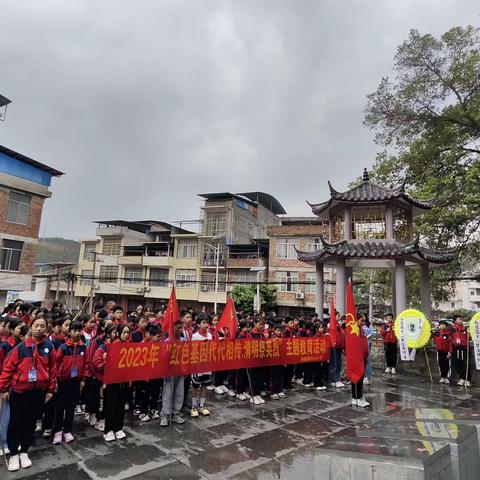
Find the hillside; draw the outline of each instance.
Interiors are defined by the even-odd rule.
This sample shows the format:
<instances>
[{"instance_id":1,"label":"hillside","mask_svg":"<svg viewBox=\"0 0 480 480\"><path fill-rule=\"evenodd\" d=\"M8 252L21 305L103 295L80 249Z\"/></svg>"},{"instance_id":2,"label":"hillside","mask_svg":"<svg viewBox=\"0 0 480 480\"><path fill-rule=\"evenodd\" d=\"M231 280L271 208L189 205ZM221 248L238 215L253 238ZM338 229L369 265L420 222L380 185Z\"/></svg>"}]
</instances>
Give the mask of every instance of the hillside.
<instances>
[{"instance_id":1,"label":"hillside","mask_svg":"<svg viewBox=\"0 0 480 480\"><path fill-rule=\"evenodd\" d=\"M80 249L80 243L74 240L66 239L58 237L48 237L39 239L38 249L36 263L67 262L77 263Z\"/></svg>"}]
</instances>

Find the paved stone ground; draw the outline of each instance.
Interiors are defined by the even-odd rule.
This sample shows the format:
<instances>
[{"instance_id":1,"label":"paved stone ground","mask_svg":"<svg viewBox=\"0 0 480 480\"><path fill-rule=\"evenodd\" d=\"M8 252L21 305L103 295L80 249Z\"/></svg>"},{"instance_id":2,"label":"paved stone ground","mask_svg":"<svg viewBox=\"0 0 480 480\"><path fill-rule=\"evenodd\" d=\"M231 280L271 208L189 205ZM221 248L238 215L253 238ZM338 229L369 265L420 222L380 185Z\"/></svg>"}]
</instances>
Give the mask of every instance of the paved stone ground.
<instances>
[{"instance_id":1,"label":"paved stone ground","mask_svg":"<svg viewBox=\"0 0 480 480\"><path fill-rule=\"evenodd\" d=\"M365 396L371 405L367 410L350 407L350 388L317 392L297 387L282 401L267 401L264 405L252 407L249 403L211 395L209 402L211 418L188 419L184 425L160 429L158 420L143 424L128 414L125 430L128 436L125 440L109 443L104 442L100 433L88 427L76 418L76 440L71 444L54 447L39 437L31 451L33 467L10 475L4 466L0 467L1 480L24 478L41 480L136 479L214 480L219 479L287 479L308 480L313 478L313 458L316 447L333 439L348 436L357 428L383 421L414 408L453 408L457 413L476 411L480 412L480 388L468 392L456 386L432 385L424 379L405 377L389 378L379 373L371 386L365 388Z\"/></svg>"}]
</instances>

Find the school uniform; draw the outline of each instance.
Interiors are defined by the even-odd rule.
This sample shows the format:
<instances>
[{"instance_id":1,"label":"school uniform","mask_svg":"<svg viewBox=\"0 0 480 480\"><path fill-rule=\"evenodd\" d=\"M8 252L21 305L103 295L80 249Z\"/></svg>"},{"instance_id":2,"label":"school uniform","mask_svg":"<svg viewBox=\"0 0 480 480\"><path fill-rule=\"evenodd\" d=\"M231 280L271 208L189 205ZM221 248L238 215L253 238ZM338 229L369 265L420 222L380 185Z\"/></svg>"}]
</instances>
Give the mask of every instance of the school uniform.
<instances>
[{"instance_id":1,"label":"school uniform","mask_svg":"<svg viewBox=\"0 0 480 480\"><path fill-rule=\"evenodd\" d=\"M212 381L212 372L202 372L198 373L193 373L191 376L191 383L194 388L199 388L205 386L211 385ZM200 331L198 331L192 335L192 341L208 341L212 340L212 335L208 330L204 336Z\"/></svg>"},{"instance_id":2,"label":"school uniform","mask_svg":"<svg viewBox=\"0 0 480 480\"><path fill-rule=\"evenodd\" d=\"M453 352L452 356L453 364L459 379L471 381L471 368L469 368L468 374L468 378L466 378L467 374L467 349L469 338L467 330L464 326L453 325L451 332L451 335L453 347Z\"/></svg>"},{"instance_id":3,"label":"school uniform","mask_svg":"<svg viewBox=\"0 0 480 480\"><path fill-rule=\"evenodd\" d=\"M249 390L248 383L247 369L239 369L235 371L234 379L235 389L235 394L239 395ZM237 340L244 340L248 338L247 334L241 331L237 333Z\"/></svg>"},{"instance_id":4,"label":"school uniform","mask_svg":"<svg viewBox=\"0 0 480 480\"><path fill-rule=\"evenodd\" d=\"M450 364L448 356L453 352L453 345L451 335L448 329L439 330L435 331L433 338L436 347L437 353L437 359L441 378L446 379L449 377Z\"/></svg>"},{"instance_id":5,"label":"school uniform","mask_svg":"<svg viewBox=\"0 0 480 480\"><path fill-rule=\"evenodd\" d=\"M138 412L138 408L142 414L140 406L144 403L144 396L146 395L147 385L148 382L144 381L134 381L133 384L133 388L130 389L130 394L127 400L130 401L133 395L135 402L135 408ZM139 329L131 332L130 341L136 343L140 343L144 341L144 331Z\"/></svg>"},{"instance_id":6,"label":"school uniform","mask_svg":"<svg viewBox=\"0 0 480 480\"><path fill-rule=\"evenodd\" d=\"M292 384L294 373L295 365L293 364L289 364L284 367L284 386L282 386L286 389L290 389L292 388ZM291 338L295 337L295 333L294 330L287 326L285 329L284 333L284 337L287 338Z\"/></svg>"},{"instance_id":7,"label":"school uniform","mask_svg":"<svg viewBox=\"0 0 480 480\"><path fill-rule=\"evenodd\" d=\"M190 374L183 376L184 380L184 390L183 388L184 394L183 403L186 404L187 402L190 387L191 383L191 376ZM193 326L194 324L192 322L192 327L188 327L183 329L183 334L182 336L183 340L187 341L191 341L192 339L193 333L194 331Z\"/></svg>"},{"instance_id":8,"label":"school uniform","mask_svg":"<svg viewBox=\"0 0 480 480\"><path fill-rule=\"evenodd\" d=\"M397 362L397 345L398 341L394 329L394 322L390 322L387 324L383 324L381 330L381 334L383 339L385 351L386 363L387 368L396 368Z\"/></svg>"},{"instance_id":9,"label":"school uniform","mask_svg":"<svg viewBox=\"0 0 480 480\"><path fill-rule=\"evenodd\" d=\"M320 387L326 387L328 382L329 365L329 361L315 362L311 364L312 368L312 381L315 388ZM330 336L328 333L320 334L322 333L317 333L314 337L322 339L325 338L327 345L327 352L328 350L327 358L330 358L330 353L332 348Z\"/></svg>"},{"instance_id":10,"label":"school uniform","mask_svg":"<svg viewBox=\"0 0 480 480\"><path fill-rule=\"evenodd\" d=\"M345 348L345 331L341 327L337 325L336 340L336 345L331 347L328 369L328 379L330 384L336 383L341 381L342 359L342 353Z\"/></svg>"},{"instance_id":11,"label":"school uniform","mask_svg":"<svg viewBox=\"0 0 480 480\"><path fill-rule=\"evenodd\" d=\"M265 371L264 367L260 366L256 367L250 369L251 375L251 380L252 396L259 396L261 391L264 390L265 376ZM259 340L263 338L263 335L261 331L254 328L248 337L255 340Z\"/></svg>"},{"instance_id":12,"label":"school uniform","mask_svg":"<svg viewBox=\"0 0 480 480\"><path fill-rule=\"evenodd\" d=\"M104 344L104 334L96 337L87 349L88 380L89 386L86 396L86 411L90 416L95 415L97 419L100 419L99 411L100 407L100 391L103 384L103 375L100 381L95 374L94 364L93 363L95 352L100 346Z\"/></svg>"},{"instance_id":13,"label":"school uniform","mask_svg":"<svg viewBox=\"0 0 480 480\"><path fill-rule=\"evenodd\" d=\"M123 429L126 402L128 390L128 384L122 383L117 384L110 384L105 387L104 392L104 406L103 410L105 422L104 434L112 431L115 433ZM95 376L103 382L103 378L106 360L103 355L106 353L106 344L102 344L96 351L94 355L94 362Z\"/></svg>"},{"instance_id":14,"label":"school uniform","mask_svg":"<svg viewBox=\"0 0 480 480\"><path fill-rule=\"evenodd\" d=\"M283 390L285 369L284 365L276 365L270 367L270 391L271 395L281 393ZM273 338L280 342L282 337L278 337L274 336Z\"/></svg>"},{"instance_id":15,"label":"school uniform","mask_svg":"<svg viewBox=\"0 0 480 480\"><path fill-rule=\"evenodd\" d=\"M353 400L359 400L363 398L363 385L365 373L356 384L351 383L351 391ZM367 360L369 351L368 350L368 341L365 335L360 335L360 339L363 343L362 347L363 347L362 353L365 364Z\"/></svg>"},{"instance_id":16,"label":"school uniform","mask_svg":"<svg viewBox=\"0 0 480 480\"><path fill-rule=\"evenodd\" d=\"M168 377L163 379L162 403L161 416L164 417L179 415L184 403L184 393L185 379L182 375L177 377ZM186 341L185 337L182 335L178 341Z\"/></svg>"},{"instance_id":17,"label":"school uniform","mask_svg":"<svg viewBox=\"0 0 480 480\"><path fill-rule=\"evenodd\" d=\"M55 406L55 412L53 430L55 432L72 433L74 411L80 395L80 385L81 381L85 381L88 376L88 351L86 346L81 340L76 343L69 339L57 350L56 355L57 377L58 388Z\"/></svg>"},{"instance_id":18,"label":"school uniform","mask_svg":"<svg viewBox=\"0 0 480 480\"><path fill-rule=\"evenodd\" d=\"M11 415L7 433L7 442L11 455L16 455L20 446L22 447L22 453L27 453L32 442L37 418L44 404L46 394L56 392L56 372L55 351L52 343L45 338L38 342L31 338L27 338L9 353L5 360L0 377L0 394L10 390L10 410Z\"/></svg>"}]
</instances>

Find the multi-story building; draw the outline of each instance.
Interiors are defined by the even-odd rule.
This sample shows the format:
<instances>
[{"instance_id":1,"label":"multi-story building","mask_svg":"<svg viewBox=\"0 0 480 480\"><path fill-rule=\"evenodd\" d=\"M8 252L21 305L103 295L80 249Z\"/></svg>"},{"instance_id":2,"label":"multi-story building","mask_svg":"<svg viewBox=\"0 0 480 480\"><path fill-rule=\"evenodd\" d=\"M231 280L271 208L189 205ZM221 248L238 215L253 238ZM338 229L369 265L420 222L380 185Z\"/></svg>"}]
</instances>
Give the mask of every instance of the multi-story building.
<instances>
[{"instance_id":1,"label":"multi-story building","mask_svg":"<svg viewBox=\"0 0 480 480\"><path fill-rule=\"evenodd\" d=\"M5 303L9 292L15 292L28 290L32 282L32 277L36 257L39 231L44 200L52 195L50 189L52 177L61 177L63 173L55 169L0 145L0 225L1 239L0 274L0 305Z\"/></svg>"},{"instance_id":2,"label":"multi-story building","mask_svg":"<svg viewBox=\"0 0 480 480\"><path fill-rule=\"evenodd\" d=\"M81 241L78 271L79 275L75 292L76 296L84 298L89 295L93 285L96 302L115 301L126 309L132 309L139 303L146 304L154 308L163 306L170 293L169 287L175 277L174 261L175 245L174 235L192 233L169 224L158 221L131 221L113 220L113 221L97 221L98 227L96 233L99 238Z\"/></svg>"},{"instance_id":3,"label":"multi-story building","mask_svg":"<svg viewBox=\"0 0 480 480\"><path fill-rule=\"evenodd\" d=\"M462 276L465 278L460 278L454 282L452 294L448 301L438 302L434 305L435 310L446 313L462 310L471 310L473 311L480 310L480 286L479 273L466 273Z\"/></svg>"},{"instance_id":4,"label":"multi-story building","mask_svg":"<svg viewBox=\"0 0 480 480\"><path fill-rule=\"evenodd\" d=\"M270 239L268 274L269 283L278 281L276 300L279 314L283 315L303 312L308 313L314 313L316 304L315 285L315 267L304 263L297 259L297 249L303 251L314 251L321 247L321 237L328 235L328 221L315 217L283 217L279 226L272 226L268 228L268 235ZM328 306L329 297L334 294L332 270L327 268L325 273L326 301Z\"/></svg>"}]
</instances>

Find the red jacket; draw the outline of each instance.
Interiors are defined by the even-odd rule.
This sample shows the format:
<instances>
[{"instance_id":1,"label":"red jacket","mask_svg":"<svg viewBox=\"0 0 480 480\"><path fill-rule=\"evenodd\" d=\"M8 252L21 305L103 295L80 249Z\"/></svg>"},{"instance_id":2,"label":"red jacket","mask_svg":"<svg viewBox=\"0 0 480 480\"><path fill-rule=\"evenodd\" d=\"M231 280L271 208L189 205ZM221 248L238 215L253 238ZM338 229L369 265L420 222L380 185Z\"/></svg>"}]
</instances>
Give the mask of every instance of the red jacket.
<instances>
[{"instance_id":1,"label":"red jacket","mask_svg":"<svg viewBox=\"0 0 480 480\"><path fill-rule=\"evenodd\" d=\"M398 341L394 330L394 322L390 322L390 323L382 325L381 332L381 334L383 338L383 342L386 343L395 343L395 345Z\"/></svg>"},{"instance_id":2,"label":"red jacket","mask_svg":"<svg viewBox=\"0 0 480 480\"><path fill-rule=\"evenodd\" d=\"M103 383L105 364L106 366L106 358L104 358L106 351L107 345L104 343L97 348L93 357L93 374L96 379Z\"/></svg>"},{"instance_id":3,"label":"red jacket","mask_svg":"<svg viewBox=\"0 0 480 480\"><path fill-rule=\"evenodd\" d=\"M467 348L468 342L468 338L469 338L467 330L464 326L453 325L451 332L452 342L454 348Z\"/></svg>"},{"instance_id":4,"label":"red jacket","mask_svg":"<svg viewBox=\"0 0 480 480\"><path fill-rule=\"evenodd\" d=\"M446 330L438 330L434 332L433 339L436 346L436 350L439 351L453 353L453 346L451 334L449 330L445 329Z\"/></svg>"},{"instance_id":5,"label":"red jacket","mask_svg":"<svg viewBox=\"0 0 480 480\"><path fill-rule=\"evenodd\" d=\"M0 344L0 372L1 372L3 368L3 364L5 359L8 354L16 345L15 341L13 337L10 337L4 341L3 340Z\"/></svg>"},{"instance_id":6,"label":"red jacket","mask_svg":"<svg viewBox=\"0 0 480 480\"><path fill-rule=\"evenodd\" d=\"M94 377L94 364L93 366L94 356L96 351L100 346L104 344L104 335L99 335L92 341L87 349L88 362L89 374L90 377Z\"/></svg>"},{"instance_id":7,"label":"red jacket","mask_svg":"<svg viewBox=\"0 0 480 480\"><path fill-rule=\"evenodd\" d=\"M88 355L88 350L84 343L80 341L75 344L70 338L58 348L56 355L57 379L59 381L65 381L75 378L79 380L85 380L88 376L89 372ZM76 374L74 373L76 369Z\"/></svg>"},{"instance_id":8,"label":"red jacket","mask_svg":"<svg viewBox=\"0 0 480 480\"><path fill-rule=\"evenodd\" d=\"M45 390L50 393L54 393L57 385L56 376L55 350L53 345L49 340L45 338L39 343L34 342L32 338L28 338L24 341L19 343L10 353L5 360L0 378L0 392L6 392L11 388L14 392L21 393L30 390ZM36 380L31 382L29 377L34 370L36 373Z\"/></svg>"}]
</instances>

